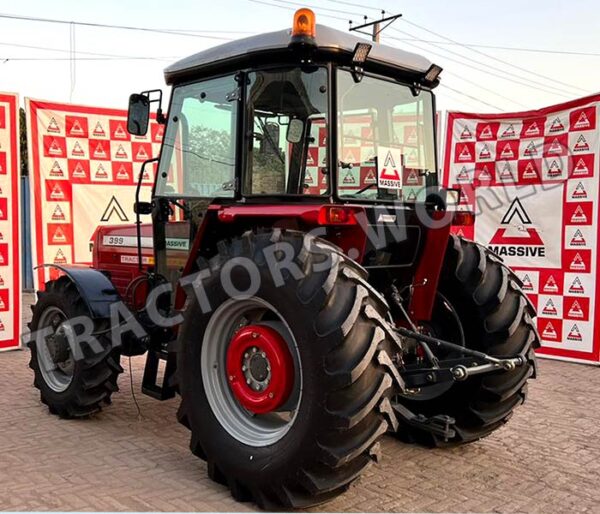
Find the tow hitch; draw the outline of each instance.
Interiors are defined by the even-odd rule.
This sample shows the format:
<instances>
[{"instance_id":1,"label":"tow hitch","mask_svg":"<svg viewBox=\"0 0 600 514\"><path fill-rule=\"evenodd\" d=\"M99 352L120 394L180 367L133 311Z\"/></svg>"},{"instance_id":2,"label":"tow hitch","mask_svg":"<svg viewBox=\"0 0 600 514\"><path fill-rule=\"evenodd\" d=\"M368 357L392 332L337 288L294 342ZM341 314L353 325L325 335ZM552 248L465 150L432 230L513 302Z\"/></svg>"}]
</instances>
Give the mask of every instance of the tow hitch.
<instances>
[{"instance_id":1,"label":"tow hitch","mask_svg":"<svg viewBox=\"0 0 600 514\"><path fill-rule=\"evenodd\" d=\"M419 341L431 365L430 367L414 366L407 366L398 370L403 382L403 390L399 391L399 395L406 398L428 387L455 382L463 381L472 376L500 371L508 372L526 364L526 358L522 355L511 358L499 358L491 356L485 353L398 326L395 330L400 336ZM437 415L429 417L414 413L401 403L399 396L390 404L397 417L406 425L416 427L442 437L447 441L455 436L455 420L448 416ZM432 348L444 348L463 355L456 358L440 360L432 353Z\"/></svg>"}]
</instances>

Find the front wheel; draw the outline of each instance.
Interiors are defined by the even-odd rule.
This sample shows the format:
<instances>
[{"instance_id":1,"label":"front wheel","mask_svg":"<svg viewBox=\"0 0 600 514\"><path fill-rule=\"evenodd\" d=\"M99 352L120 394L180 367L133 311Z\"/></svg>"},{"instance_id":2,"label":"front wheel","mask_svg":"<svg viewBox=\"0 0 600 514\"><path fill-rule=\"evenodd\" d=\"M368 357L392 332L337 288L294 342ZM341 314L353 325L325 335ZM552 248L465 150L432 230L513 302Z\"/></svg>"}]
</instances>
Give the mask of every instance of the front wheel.
<instances>
[{"instance_id":1,"label":"front wheel","mask_svg":"<svg viewBox=\"0 0 600 514\"><path fill-rule=\"evenodd\" d=\"M438 298L431 323L434 336L498 357L509 358L525 355L526 363L510 372L498 371L488 375L476 375L438 391L435 395L417 394L411 399L404 397L399 400L414 412L428 416L447 415L456 420L456 436L449 442L428 433L402 426L398 434L402 439L440 446L472 442L486 436L506 423L516 407L525 401L528 380L534 377L536 368L534 349L539 346L539 337L533 319L537 313L521 289L519 279L497 256L481 245L452 235L449 242L441 275ZM453 357L448 355L439 355L441 359Z\"/></svg>"},{"instance_id":2,"label":"front wheel","mask_svg":"<svg viewBox=\"0 0 600 514\"><path fill-rule=\"evenodd\" d=\"M394 380L385 365L399 348L387 320L387 304L367 285L365 271L327 242L294 231L277 231L259 234L249 233L221 246L221 252L205 267L211 274L203 283L210 309L192 291L179 337L178 378L182 400L178 419L191 430L191 452L207 461L210 478L228 486L237 500L253 500L263 508L306 507L328 501L345 490L376 457L378 438L388 430L388 421L394 414L387 408ZM258 281L251 295L230 295L232 289L247 291L253 276Z\"/></svg>"},{"instance_id":3,"label":"front wheel","mask_svg":"<svg viewBox=\"0 0 600 514\"><path fill-rule=\"evenodd\" d=\"M50 412L64 418L76 418L88 416L100 410L103 403L109 403L112 393L118 390L117 382L118 376L123 370L119 363L119 351L113 349L109 334L97 334L98 345L93 348L89 347L80 347L81 355L76 355L69 343L66 331L69 320L89 315L83 299L72 281L65 276L54 281L46 282L45 291L38 292L38 301L33 307L32 321L29 326L34 336L29 344L31 354L30 367L34 373L34 386L40 390L41 401L48 406ZM35 337L36 333L44 333Z\"/></svg>"}]
</instances>

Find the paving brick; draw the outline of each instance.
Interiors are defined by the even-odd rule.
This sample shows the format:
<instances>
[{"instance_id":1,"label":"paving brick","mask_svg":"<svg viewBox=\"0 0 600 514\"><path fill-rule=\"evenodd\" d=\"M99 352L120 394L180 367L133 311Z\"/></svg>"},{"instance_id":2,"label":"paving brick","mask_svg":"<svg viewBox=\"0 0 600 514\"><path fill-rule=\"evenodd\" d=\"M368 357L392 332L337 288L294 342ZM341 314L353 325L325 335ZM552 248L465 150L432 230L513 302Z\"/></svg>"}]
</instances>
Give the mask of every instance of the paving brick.
<instances>
[{"instance_id":1,"label":"paving brick","mask_svg":"<svg viewBox=\"0 0 600 514\"><path fill-rule=\"evenodd\" d=\"M134 380L142 414L139 420L129 387L128 365L120 380L121 392L115 395L113 404L91 420L65 421L49 415L32 386L28 350L0 354L0 510L193 511L252 511L256 506L234 502L226 489L208 480L205 464L190 454L188 447L189 433L175 421L178 399L160 403L139 393L144 358L132 358ZM600 369L592 367L544 360L540 362L540 378L531 384L528 404L517 410L509 424L484 440L465 447L446 450L434 450L403 444L392 438L383 438L381 464L372 467L343 496L315 510L340 511L497 512L599 512L600 505Z\"/></svg>"}]
</instances>

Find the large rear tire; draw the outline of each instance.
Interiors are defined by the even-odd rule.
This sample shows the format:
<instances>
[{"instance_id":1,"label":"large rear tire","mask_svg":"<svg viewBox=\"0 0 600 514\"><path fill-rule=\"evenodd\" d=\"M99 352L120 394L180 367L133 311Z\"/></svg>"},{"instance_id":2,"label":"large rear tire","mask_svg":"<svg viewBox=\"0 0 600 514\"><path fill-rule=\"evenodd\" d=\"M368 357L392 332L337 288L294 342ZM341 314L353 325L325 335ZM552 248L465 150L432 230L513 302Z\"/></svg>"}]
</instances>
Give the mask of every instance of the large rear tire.
<instances>
[{"instance_id":1,"label":"large rear tire","mask_svg":"<svg viewBox=\"0 0 600 514\"><path fill-rule=\"evenodd\" d=\"M45 291L38 291L38 301L33 307L32 320L29 326L32 333L44 329L50 329L51 334L46 337L32 338L29 347L31 352L30 367L34 373L34 386L40 390L41 401L48 406L50 412L64 418L76 418L85 417L101 410L103 403L110 403L111 395L118 390L117 380L119 375L123 370L119 362L120 355L117 349L113 349L108 333L95 336L100 346L80 348L83 358L77 360L68 344L56 342L56 334L67 320L90 315L82 298L73 282L68 277L62 277L54 281L46 282Z\"/></svg>"},{"instance_id":2,"label":"large rear tire","mask_svg":"<svg viewBox=\"0 0 600 514\"><path fill-rule=\"evenodd\" d=\"M366 282L366 272L329 243L298 232L276 230L259 234L249 233L220 247L220 253L209 262L198 262L212 274L202 282L212 310L203 313L197 295L188 291L188 304L178 342L178 379L182 400L178 418L191 432L191 451L207 462L209 477L228 486L235 499L255 501L261 508L306 507L325 502L346 490L377 455L379 437L387 431L391 413L388 398L392 391L393 379L385 364L399 351L398 342L387 321L387 304ZM289 343L295 362L294 391L301 385L297 402L286 415L287 423L273 424L278 419L272 414L253 414L235 405L227 380L233 379L221 357L250 319L254 327L267 325L278 329ZM241 291L248 288L248 273L240 266L230 267L234 263L255 263L260 280L258 288L251 297L230 298L223 286L222 271L228 269L232 284ZM280 280L273 274L266 257L270 247L278 261L289 258L303 271L300 278L278 266ZM333 266L316 272L314 266L332 258ZM220 345L226 346L220 351L210 349Z\"/></svg>"},{"instance_id":3,"label":"large rear tire","mask_svg":"<svg viewBox=\"0 0 600 514\"><path fill-rule=\"evenodd\" d=\"M447 391L433 399L413 400L401 399L414 413L421 413L428 416L444 414L456 419L456 436L449 442L423 431L401 427L398 434L402 439L440 446L461 444L478 440L504 425L512 415L514 409L526 400L528 380L535 377L536 369L534 349L539 346L539 336L534 322L535 310L521 289L520 280L497 256L483 246L452 235L449 240L439 286L439 291L456 312L463 332L466 347L482 351L497 357L513 357L524 355L527 363L510 372L500 371L487 375L476 375L463 382L457 382ZM449 334L435 333L442 339L452 340Z\"/></svg>"}]
</instances>

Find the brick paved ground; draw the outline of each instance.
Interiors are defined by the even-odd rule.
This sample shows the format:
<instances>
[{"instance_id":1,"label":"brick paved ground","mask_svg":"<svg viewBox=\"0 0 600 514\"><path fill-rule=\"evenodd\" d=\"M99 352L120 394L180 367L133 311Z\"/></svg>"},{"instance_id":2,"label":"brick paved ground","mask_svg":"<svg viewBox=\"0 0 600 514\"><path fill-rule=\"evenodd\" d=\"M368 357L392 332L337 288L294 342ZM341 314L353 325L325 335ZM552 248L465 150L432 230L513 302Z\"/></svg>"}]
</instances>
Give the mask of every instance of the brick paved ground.
<instances>
[{"instance_id":1,"label":"brick paved ground","mask_svg":"<svg viewBox=\"0 0 600 514\"><path fill-rule=\"evenodd\" d=\"M0 354L0 509L10 510L225 511L254 510L253 505L233 502L227 491L207 478L204 463L189 454L187 431L175 422L177 399L163 404L138 394L143 416L139 421L128 385L128 372L121 377L121 392L115 396L113 405L92 420L64 421L49 415L31 385L27 351ZM542 360L540 379L531 386L529 403L517 411L511 423L487 439L464 448L449 450L430 450L402 444L388 437L383 441L383 462L368 471L346 494L323 508L329 511L470 511L536 512L600 511L600 368ZM134 379L138 389L144 359L133 359Z\"/></svg>"}]
</instances>

